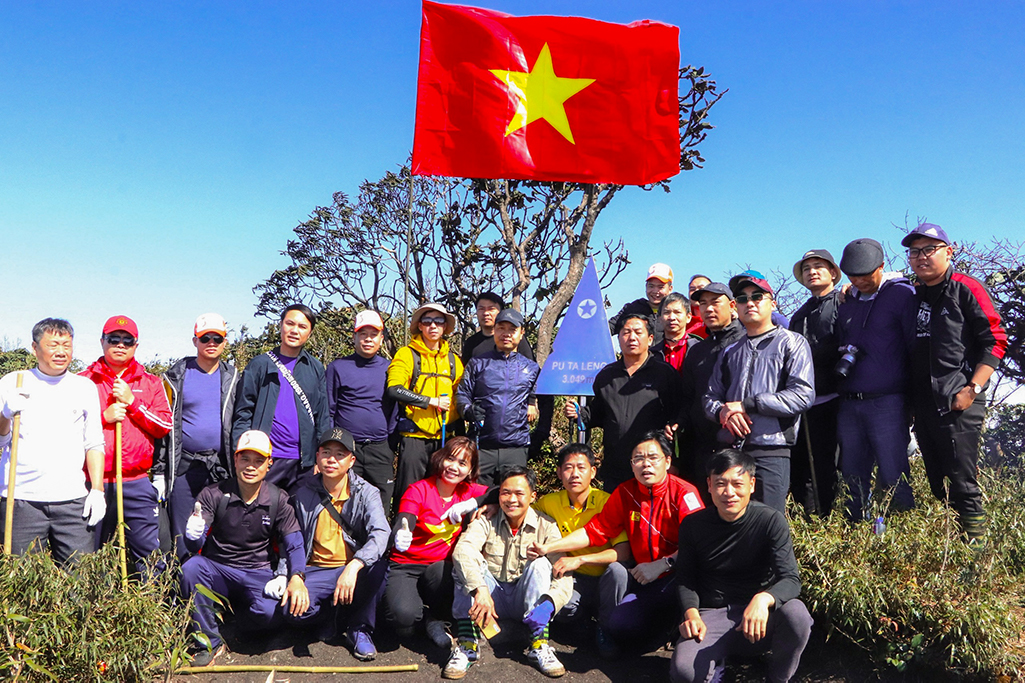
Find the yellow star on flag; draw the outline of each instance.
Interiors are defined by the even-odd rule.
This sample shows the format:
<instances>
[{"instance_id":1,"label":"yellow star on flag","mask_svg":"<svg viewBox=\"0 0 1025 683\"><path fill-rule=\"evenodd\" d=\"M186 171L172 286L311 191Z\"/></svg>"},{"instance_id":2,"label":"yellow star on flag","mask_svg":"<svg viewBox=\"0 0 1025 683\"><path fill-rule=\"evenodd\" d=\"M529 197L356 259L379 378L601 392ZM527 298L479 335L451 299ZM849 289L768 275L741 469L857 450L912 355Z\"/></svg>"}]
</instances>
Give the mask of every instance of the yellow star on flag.
<instances>
[{"instance_id":1,"label":"yellow star on flag","mask_svg":"<svg viewBox=\"0 0 1025 683\"><path fill-rule=\"evenodd\" d=\"M516 112L506 128L505 137L539 119L545 119L570 142L575 144L564 106L565 101L593 83L596 79L578 78L559 78L554 72L549 45L545 43L530 73L492 69L490 72L505 85L518 100Z\"/></svg>"},{"instance_id":2,"label":"yellow star on flag","mask_svg":"<svg viewBox=\"0 0 1025 683\"><path fill-rule=\"evenodd\" d=\"M451 524L447 522L442 522L441 524L435 525L426 523L425 526L433 535L427 539L426 544L430 544L439 541L449 542L454 534L462 525L456 524Z\"/></svg>"}]
</instances>

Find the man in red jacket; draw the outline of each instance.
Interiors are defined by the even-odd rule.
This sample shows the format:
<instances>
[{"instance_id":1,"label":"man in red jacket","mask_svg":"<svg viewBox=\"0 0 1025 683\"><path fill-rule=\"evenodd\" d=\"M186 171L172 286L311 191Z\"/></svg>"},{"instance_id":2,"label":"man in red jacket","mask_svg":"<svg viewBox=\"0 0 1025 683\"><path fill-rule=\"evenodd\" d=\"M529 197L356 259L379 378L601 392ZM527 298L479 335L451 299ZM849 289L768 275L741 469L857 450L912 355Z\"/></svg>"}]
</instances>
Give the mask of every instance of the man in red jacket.
<instances>
[{"instance_id":1,"label":"man in red jacket","mask_svg":"<svg viewBox=\"0 0 1025 683\"><path fill-rule=\"evenodd\" d=\"M104 480L107 511L103 523L96 526L96 545L97 549L114 535L117 529L115 424L121 423L121 449L126 543L139 572L144 573L146 560L159 546L158 501L165 494L150 482L149 471L153 463L154 441L167 435L171 428L171 412L160 380L147 372L134 358L138 340L137 324L126 316L112 316L104 325L101 340L103 355L81 374L92 380L98 388L105 442Z\"/></svg>"},{"instance_id":2,"label":"man in red jacket","mask_svg":"<svg viewBox=\"0 0 1025 683\"><path fill-rule=\"evenodd\" d=\"M661 430L645 433L632 451L630 463L635 477L618 486L600 511L585 526L554 542L543 545L534 544L528 551L528 558L555 552L568 552L609 542L625 531L633 561L612 562L598 581L603 603L616 605L607 613L599 615L598 648L604 658L613 658L619 654L619 643L627 641L640 645L664 645L680 621L675 592L675 564L680 523L683 518L704 508L700 495L693 485L669 473L672 449Z\"/></svg>"}]
</instances>

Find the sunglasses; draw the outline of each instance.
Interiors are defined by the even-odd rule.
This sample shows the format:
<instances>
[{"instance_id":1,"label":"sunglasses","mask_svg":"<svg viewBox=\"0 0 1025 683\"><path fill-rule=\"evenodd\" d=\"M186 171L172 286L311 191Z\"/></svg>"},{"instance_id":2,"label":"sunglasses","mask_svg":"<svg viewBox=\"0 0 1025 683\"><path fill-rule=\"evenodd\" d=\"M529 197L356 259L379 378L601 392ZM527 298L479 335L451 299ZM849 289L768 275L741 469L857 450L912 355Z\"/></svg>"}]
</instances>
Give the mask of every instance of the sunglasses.
<instances>
[{"instance_id":1,"label":"sunglasses","mask_svg":"<svg viewBox=\"0 0 1025 683\"><path fill-rule=\"evenodd\" d=\"M914 259L919 257L930 258L933 254L945 245L930 245L922 248L911 248L907 249L907 255L909 259Z\"/></svg>"},{"instance_id":2,"label":"sunglasses","mask_svg":"<svg viewBox=\"0 0 1025 683\"><path fill-rule=\"evenodd\" d=\"M434 318L422 317L419 322L423 325L428 327L433 325L444 326L446 322L445 318Z\"/></svg>"},{"instance_id":3,"label":"sunglasses","mask_svg":"<svg viewBox=\"0 0 1025 683\"><path fill-rule=\"evenodd\" d=\"M736 303L742 305L747 304L749 301L758 304L764 299L772 298L767 293L759 292L749 294L741 294L736 296L735 299Z\"/></svg>"},{"instance_id":4,"label":"sunglasses","mask_svg":"<svg viewBox=\"0 0 1025 683\"><path fill-rule=\"evenodd\" d=\"M136 343L136 339L131 336L123 336L114 334L110 334L105 337L106 344L113 346L123 345L128 348L133 347Z\"/></svg>"},{"instance_id":5,"label":"sunglasses","mask_svg":"<svg viewBox=\"0 0 1025 683\"><path fill-rule=\"evenodd\" d=\"M212 341L216 344L220 344L226 339L223 336L215 334L204 334L198 338L201 344L206 344Z\"/></svg>"}]
</instances>

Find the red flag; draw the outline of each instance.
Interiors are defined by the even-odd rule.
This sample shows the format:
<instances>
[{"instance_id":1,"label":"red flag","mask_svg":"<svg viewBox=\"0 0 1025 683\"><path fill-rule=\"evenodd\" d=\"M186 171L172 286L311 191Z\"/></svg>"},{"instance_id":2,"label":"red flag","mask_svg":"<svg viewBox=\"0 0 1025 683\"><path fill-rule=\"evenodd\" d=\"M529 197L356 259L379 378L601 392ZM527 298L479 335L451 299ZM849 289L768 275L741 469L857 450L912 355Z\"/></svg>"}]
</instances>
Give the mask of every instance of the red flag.
<instances>
[{"instance_id":1,"label":"red flag","mask_svg":"<svg viewBox=\"0 0 1025 683\"><path fill-rule=\"evenodd\" d=\"M646 21L623 25L575 17L515 17L489 10L424 1L412 170L413 174L647 185L679 173L678 73L679 69L678 27Z\"/></svg>"}]
</instances>

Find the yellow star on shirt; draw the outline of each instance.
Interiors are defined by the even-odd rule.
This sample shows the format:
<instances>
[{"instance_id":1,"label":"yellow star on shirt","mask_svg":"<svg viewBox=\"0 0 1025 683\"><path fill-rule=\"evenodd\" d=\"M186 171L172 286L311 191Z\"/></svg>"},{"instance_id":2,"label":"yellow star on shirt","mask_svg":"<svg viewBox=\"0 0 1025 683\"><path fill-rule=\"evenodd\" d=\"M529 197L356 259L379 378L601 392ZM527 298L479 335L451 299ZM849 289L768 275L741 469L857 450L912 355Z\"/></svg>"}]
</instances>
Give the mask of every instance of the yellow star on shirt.
<instances>
[{"instance_id":1,"label":"yellow star on shirt","mask_svg":"<svg viewBox=\"0 0 1025 683\"><path fill-rule=\"evenodd\" d=\"M443 541L447 542L451 540L456 531L461 528L461 525L444 522L436 525L425 523L425 527L434 534L426 540L426 544L430 544L439 541Z\"/></svg>"},{"instance_id":2,"label":"yellow star on shirt","mask_svg":"<svg viewBox=\"0 0 1025 683\"><path fill-rule=\"evenodd\" d=\"M507 136L538 119L545 119L571 143L575 143L565 111L564 102L594 82L596 79L576 78L560 78L555 75L549 46L545 43L532 69L529 73L493 69L489 71L506 86L511 94L515 95L518 100L516 112L507 127L505 134Z\"/></svg>"}]
</instances>

